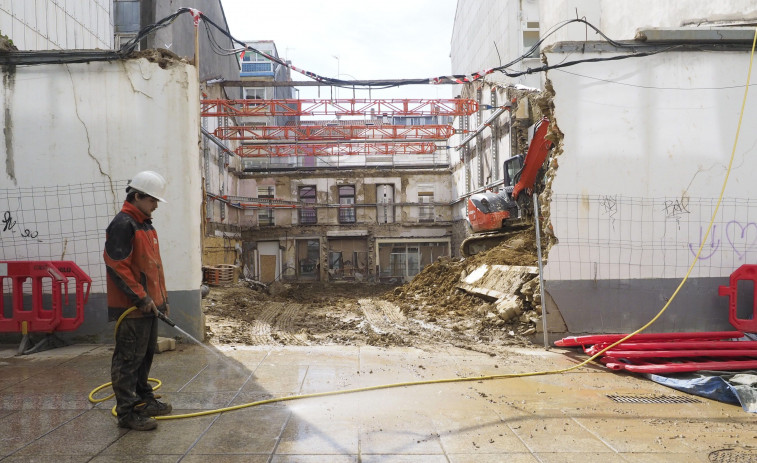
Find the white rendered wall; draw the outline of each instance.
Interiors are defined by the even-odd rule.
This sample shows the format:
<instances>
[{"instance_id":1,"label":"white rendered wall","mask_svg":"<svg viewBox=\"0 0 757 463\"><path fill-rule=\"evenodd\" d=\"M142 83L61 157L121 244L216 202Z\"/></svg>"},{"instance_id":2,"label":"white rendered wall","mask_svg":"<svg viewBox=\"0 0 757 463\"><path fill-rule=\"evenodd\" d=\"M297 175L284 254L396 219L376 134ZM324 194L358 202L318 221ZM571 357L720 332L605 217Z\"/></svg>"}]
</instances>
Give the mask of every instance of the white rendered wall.
<instances>
[{"instance_id":1,"label":"white rendered wall","mask_svg":"<svg viewBox=\"0 0 757 463\"><path fill-rule=\"evenodd\" d=\"M723 0L719 1L701 0L678 0L674 1L642 0L625 1L613 0L540 0L542 32L568 19L584 18L613 40L632 40L637 30L647 28L676 28L701 24L710 26L717 22L730 23L737 22L748 23L757 18L757 4L752 0ZM556 32L545 41L545 46L560 41L588 41L602 40L602 38L582 24L573 24Z\"/></svg>"},{"instance_id":2,"label":"white rendered wall","mask_svg":"<svg viewBox=\"0 0 757 463\"><path fill-rule=\"evenodd\" d=\"M3 160L0 164L0 208L9 212L16 223L14 229L3 231L1 259L38 260L73 260L94 279L92 292L105 292L102 256L105 228L124 202L126 180L141 170L154 170L163 174L169 182L165 200L154 214L154 224L159 233L168 291L198 290L201 280L200 235L202 188L198 158L199 94L194 67L177 62L164 69L143 59L121 62L17 67L15 73L6 74L1 92L4 109L0 114L6 129L2 136ZM34 239L22 236L26 228L35 233Z\"/></svg>"},{"instance_id":3,"label":"white rendered wall","mask_svg":"<svg viewBox=\"0 0 757 463\"><path fill-rule=\"evenodd\" d=\"M723 182L736 133L749 62L749 52L667 52L650 57L581 65L570 68L571 74L553 70L549 75L555 90L555 119L564 135L563 152L557 159L558 167L552 187L551 220L558 243L550 250L544 278L555 280L682 278L693 259L710 219ZM752 129L757 123L757 94L750 92L730 179L715 225L692 277L724 277L742 264L757 262L757 205L754 200L754 174L757 170L757 133ZM563 61L565 54L548 54L549 63ZM573 55L577 60L589 55Z\"/></svg>"},{"instance_id":4,"label":"white rendered wall","mask_svg":"<svg viewBox=\"0 0 757 463\"><path fill-rule=\"evenodd\" d=\"M0 33L9 37L19 50L84 49L113 49L113 30L111 0L0 0Z\"/></svg>"}]
</instances>

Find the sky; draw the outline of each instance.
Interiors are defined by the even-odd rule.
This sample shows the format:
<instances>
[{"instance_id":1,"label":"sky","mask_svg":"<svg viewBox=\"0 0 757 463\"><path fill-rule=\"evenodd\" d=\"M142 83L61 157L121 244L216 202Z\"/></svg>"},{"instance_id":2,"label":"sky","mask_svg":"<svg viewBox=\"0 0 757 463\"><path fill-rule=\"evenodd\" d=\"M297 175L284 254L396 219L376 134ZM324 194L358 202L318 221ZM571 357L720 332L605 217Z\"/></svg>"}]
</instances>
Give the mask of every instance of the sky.
<instances>
[{"instance_id":1,"label":"sky","mask_svg":"<svg viewBox=\"0 0 757 463\"><path fill-rule=\"evenodd\" d=\"M232 36L242 41L259 40L274 40L280 57L290 60L294 66L324 76L344 79L427 78L451 74L450 45L457 0L383 0L379 2L367 2L355 0L284 0L264 1L242 0L221 0ZM357 90L354 98L451 98L454 85L414 85L394 89L380 90ZM321 87L320 98L353 98L352 89ZM316 87L300 87L300 98L318 98ZM293 71L292 80L312 80Z\"/></svg>"}]
</instances>

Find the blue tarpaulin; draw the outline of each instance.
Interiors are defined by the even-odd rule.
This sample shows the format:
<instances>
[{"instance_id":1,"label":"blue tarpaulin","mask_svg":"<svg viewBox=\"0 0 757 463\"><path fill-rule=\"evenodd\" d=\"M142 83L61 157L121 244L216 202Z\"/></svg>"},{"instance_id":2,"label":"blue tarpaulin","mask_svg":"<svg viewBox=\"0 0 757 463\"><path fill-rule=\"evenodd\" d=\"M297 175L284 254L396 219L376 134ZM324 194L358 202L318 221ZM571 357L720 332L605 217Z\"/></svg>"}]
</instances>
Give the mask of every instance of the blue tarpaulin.
<instances>
[{"instance_id":1,"label":"blue tarpaulin","mask_svg":"<svg viewBox=\"0 0 757 463\"><path fill-rule=\"evenodd\" d=\"M757 371L726 372L718 371L700 371L695 373L676 374L667 376L651 374L644 375L655 382L684 392L722 402L736 404L740 404L745 411L757 414Z\"/></svg>"}]
</instances>

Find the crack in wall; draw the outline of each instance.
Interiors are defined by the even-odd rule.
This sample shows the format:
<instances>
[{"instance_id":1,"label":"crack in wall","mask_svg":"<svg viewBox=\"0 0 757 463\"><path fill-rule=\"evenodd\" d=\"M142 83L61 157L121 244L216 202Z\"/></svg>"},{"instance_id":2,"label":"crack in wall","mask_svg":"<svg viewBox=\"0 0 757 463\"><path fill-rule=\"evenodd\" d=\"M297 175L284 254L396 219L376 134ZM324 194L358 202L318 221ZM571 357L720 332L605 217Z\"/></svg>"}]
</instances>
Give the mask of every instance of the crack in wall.
<instances>
[{"instance_id":1,"label":"crack in wall","mask_svg":"<svg viewBox=\"0 0 757 463\"><path fill-rule=\"evenodd\" d=\"M64 65L72 84L72 93L74 100L74 105L75 113L85 132L87 140L87 154L97 165L98 169L103 176L107 177L114 200L111 205L114 209L114 214L119 212L117 197L112 177L104 171L100 162L95 156L92 151L90 135L87 125L84 121L79 113L79 109L77 99L77 94L76 89L72 75L68 65Z\"/></svg>"},{"instance_id":2,"label":"crack in wall","mask_svg":"<svg viewBox=\"0 0 757 463\"><path fill-rule=\"evenodd\" d=\"M135 87L131 77L131 74L126 67L125 61L121 61L121 65L128 80L134 93L138 93L143 95L153 100L152 96L140 90ZM143 72L141 77L145 80L148 80L149 77L145 76ZM141 62L140 64L140 71L142 71Z\"/></svg>"}]
</instances>

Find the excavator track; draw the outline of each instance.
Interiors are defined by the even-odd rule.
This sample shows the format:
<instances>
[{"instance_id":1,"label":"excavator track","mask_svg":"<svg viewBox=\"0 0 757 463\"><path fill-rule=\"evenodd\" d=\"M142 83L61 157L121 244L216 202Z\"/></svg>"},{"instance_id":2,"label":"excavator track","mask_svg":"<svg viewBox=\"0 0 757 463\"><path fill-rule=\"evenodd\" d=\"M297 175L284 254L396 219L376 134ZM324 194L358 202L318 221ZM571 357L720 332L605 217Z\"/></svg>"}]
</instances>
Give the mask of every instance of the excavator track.
<instances>
[{"instance_id":1,"label":"excavator track","mask_svg":"<svg viewBox=\"0 0 757 463\"><path fill-rule=\"evenodd\" d=\"M486 251L495 247L514 234L528 228L533 224L527 220L521 220L515 224L509 223L507 228L487 233L480 233L469 236L460 244L460 252L463 257L467 258Z\"/></svg>"}]
</instances>

